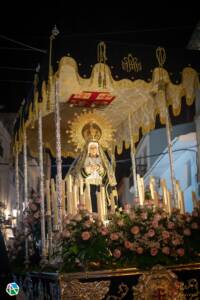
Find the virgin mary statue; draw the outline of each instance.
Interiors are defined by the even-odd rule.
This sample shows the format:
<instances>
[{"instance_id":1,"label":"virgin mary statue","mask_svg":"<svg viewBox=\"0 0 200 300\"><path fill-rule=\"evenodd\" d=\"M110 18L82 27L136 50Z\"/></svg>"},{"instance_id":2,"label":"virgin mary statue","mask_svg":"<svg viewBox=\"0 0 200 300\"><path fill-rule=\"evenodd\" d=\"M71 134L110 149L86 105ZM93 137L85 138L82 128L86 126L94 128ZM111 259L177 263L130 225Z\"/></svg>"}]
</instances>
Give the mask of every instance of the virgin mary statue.
<instances>
[{"instance_id":1,"label":"virgin mary statue","mask_svg":"<svg viewBox=\"0 0 200 300\"><path fill-rule=\"evenodd\" d=\"M91 121L86 118L81 130L82 142L82 148L79 155L75 160L68 172L67 176L67 180L70 193L68 193L67 210L71 213L76 213L77 209L79 205L85 207L88 211L98 213L101 219L105 219L107 214L108 210L114 212L118 200L116 188L116 180L113 166L111 162L111 159L108 154L109 144L104 135L103 130L100 126L100 122L95 122L94 115ZM112 138L111 129L108 125L107 130L107 134L109 134L109 138ZM75 137L73 133L72 129L71 135L75 141ZM107 149L103 149L102 144L105 146L107 144ZM73 131L77 134L77 128ZM73 122L71 127L73 128ZM81 123L81 118L79 120Z\"/></svg>"}]
</instances>

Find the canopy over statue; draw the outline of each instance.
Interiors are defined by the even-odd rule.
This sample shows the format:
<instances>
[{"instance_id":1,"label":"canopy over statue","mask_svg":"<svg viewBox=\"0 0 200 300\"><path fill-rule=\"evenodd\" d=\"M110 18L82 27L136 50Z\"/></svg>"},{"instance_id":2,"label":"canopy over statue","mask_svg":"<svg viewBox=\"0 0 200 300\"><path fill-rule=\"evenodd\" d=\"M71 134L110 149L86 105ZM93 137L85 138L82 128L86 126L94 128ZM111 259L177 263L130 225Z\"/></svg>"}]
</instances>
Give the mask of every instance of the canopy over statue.
<instances>
[{"instance_id":1,"label":"canopy over statue","mask_svg":"<svg viewBox=\"0 0 200 300\"><path fill-rule=\"evenodd\" d=\"M56 65L56 72L54 73L51 57L52 49L52 42L58 33L53 30L50 39L50 53L48 70L44 67L35 77L32 94L22 105L15 126L15 137L14 144L15 164L18 168L18 154L23 151L24 163L24 201L26 210L28 202L27 149L32 156L39 157L40 175L41 223L42 256L44 262L46 257L46 231L48 235L50 254L52 249L52 231L62 231L66 213L75 214L81 204L91 212L97 212L103 221L106 217L108 210L114 211L117 200L114 156L116 147L119 154L123 149L124 144L126 148L131 147L131 155L133 178L135 190L134 200L139 197L139 205L143 206L145 201L144 192L144 182L136 172L134 144L139 140L141 128L143 134L155 128L156 118L159 117L162 124L166 124L170 158L172 158L170 130L169 105L175 117L181 113L182 98L189 105L193 104L199 83L198 71L199 65L199 53L189 52L173 50L167 59L164 48L146 47L140 49L134 46L121 45L114 45L109 44L108 49L112 57L107 57L106 44L101 41L97 46L97 60L91 61L90 53L94 48L83 42L81 53L86 45L87 53L81 62L70 52L55 51ZM44 178L44 163L43 158L44 148L49 150L56 159L56 178ZM181 201L177 201L176 194L172 191L174 197L172 201L163 183L164 206L168 202L168 211L171 212L172 205L180 208ZM62 157L70 157L75 159L64 181L62 171ZM173 186L175 182L172 160L170 160L170 170ZM158 205L153 181L151 185L154 203ZM84 74L80 69L83 61L89 71ZM46 217L48 226L47 232L45 226ZM75 47L75 54L81 47ZM172 68L175 73L171 76ZM16 174L19 173L16 167ZM57 69L57 60L59 64Z\"/></svg>"}]
</instances>

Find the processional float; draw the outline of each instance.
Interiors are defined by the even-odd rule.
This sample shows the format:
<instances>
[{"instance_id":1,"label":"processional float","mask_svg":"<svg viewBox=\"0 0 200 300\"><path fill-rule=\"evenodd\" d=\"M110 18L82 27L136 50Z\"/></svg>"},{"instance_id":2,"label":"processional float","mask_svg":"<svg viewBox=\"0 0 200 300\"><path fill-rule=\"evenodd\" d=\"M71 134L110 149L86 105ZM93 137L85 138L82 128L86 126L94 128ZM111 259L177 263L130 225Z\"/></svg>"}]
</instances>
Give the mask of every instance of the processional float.
<instances>
[{"instance_id":1,"label":"processional float","mask_svg":"<svg viewBox=\"0 0 200 300\"><path fill-rule=\"evenodd\" d=\"M139 205L144 203L144 182L136 172L135 155L135 144L139 139L140 128L144 134L155 128L156 116L159 116L161 123L166 125L172 186L172 201L164 181L162 183L164 202L169 212L172 206L180 208L183 204L180 199L181 193L177 193L176 182L174 174L171 141L171 128L168 109L170 104L174 115L180 114L182 97L186 97L186 103L191 106L195 97L195 90L199 84L197 72L191 67L185 67L182 71L182 81L178 84L174 84L170 79L170 75L164 67L166 53L163 48L157 48L154 54L157 58L151 80L147 81L140 79L119 79L112 76L113 66L107 65L106 46L105 42L100 42L97 47L98 52L96 64L91 66L91 74L89 78L79 75L77 62L70 56L64 56L60 58L58 69L53 73L51 62L52 42L58 33L55 29L50 38L49 72L47 80L41 80L40 75L36 74L34 82L34 91L31 100L22 105L16 125L14 148L16 169L16 185L18 216L18 223L22 218L23 214L19 196L19 154L23 151L24 163L24 204L27 209L28 202L27 149L31 156L38 158L40 173L41 224L42 256L44 260L47 255L47 243L50 254L52 239L52 231L62 230L63 219L66 213L76 214L78 206L83 206L90 211L96 211L103 220L105 217L108 206L113 212L117 203L117 196L115 174L115 149L120 155L124 144L126 149L131 148L131 156L133 177L135 190L135 198L139 198ZM56 159L56 179L47 177L44 173L44 149L48 149ZM140 70L142 66L129 54L121 60L121 68L127 72ZM62 174L62 157L73 157L74 161L64 179ZM150 183L151 194L156 203L155 183L153 178ZM26 260L28 264L28 250L26 250ZM94 204L91 198L95 198Z\"/></svg>"}]
</instances>

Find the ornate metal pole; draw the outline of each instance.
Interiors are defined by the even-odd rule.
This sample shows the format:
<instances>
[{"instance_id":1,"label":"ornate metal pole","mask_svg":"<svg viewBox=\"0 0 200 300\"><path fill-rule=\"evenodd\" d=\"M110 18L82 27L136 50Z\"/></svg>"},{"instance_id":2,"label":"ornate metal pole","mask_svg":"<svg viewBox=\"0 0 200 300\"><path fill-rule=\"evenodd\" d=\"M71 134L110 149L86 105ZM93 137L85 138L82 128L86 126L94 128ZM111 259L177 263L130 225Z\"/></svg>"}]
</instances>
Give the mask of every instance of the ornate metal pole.
<instances>
[{"instance_id":1,"label":"ornate metal pole","mask_svg":"<svg viewBox=\"0 0 200 300\"><path fill-rule=\"evenodd\" d=\"M61 145L60 126L60 114L59 95L59 78L56 78L55 87L55 119L56 139L56 165L57 169L56 184L57 200L58 214L58 224L57 228L53 228L56 230L62 230L62 168L61 149Z\"/></svg>"},{"instance_id":2,"label":"ornate metal pole","mask_svg":"<svg viewBox=\"0 0 200 300\"><path fill-rule=\"evenodd\" d=\"M131 154L132 168L133 182L135 193L135 198L139 197L138 196L138 192L137 177L136 167L135 156L135 149L133 139L133 135L131 119L131 115L130 113L128 118L129 126L130 141L131 147Z\"/></svg>"},{"instance_id":3,"label":"ornate metal pole","mask_svg":"<svg viewBox=\"0 0 200 300\"><path fill-rule=\"evenodd\" d=\"M156 56L159 64L159 68L160 76L158 86L158 91L163 93L165 98L165 107L166 127L167 143L170 166L170 174L172 190L172 193L174 205L176 208L178 205L176 189L176 182L174 170L173 156L172 149L172 144L171 131L172 131L169 113L166 96L166 85L164 81L163 74L163 66L165 62L166 58L166 56L165 49L163 48L158 47L156 50Z\"/></svg>"},{"instance_id":4,"label":"ornate metal pole","mask_svg":"<svg viewBox=\"0 0 200 300\"><path fill-rule=\"evenodd\" d=\"M23 149L24 167L24 204L25 214L25 218L27 217L28 199L28 177L27 160L27 142L26 127L24 126L23 144ZM28 236L27 238L28 229L26 225L25 230L25 264L26 268L28 267L29 263L28 243Z\"/></svg>"},{"instance_id":5,"label":"ornate metal pole","mask_svg":"<svg viewBox=\"0 0 200 300\"><path fill-rule=\"evenodd\" d=\"M42 113L40 104L39 104L38 123L38 144L39 156L39 160L40 180L40 191L41 217L41 232L42 252L42 263L45 263L46 259L46 254L47 256L46 250L46 246L45 227L45 214L44 195L44 176L43 157L43 141L42 122Z\"/></svg>"},{"instance_id":6,"label":"ornate metal pole","mask_svg":"<svg viewBox=\"0 0 200 300\"><path fill-rule=\"evenodd\" d=\"M49 54L49 66L48 83L48 93L47 106L47 110L50 110L50 93L52 85L53 68L52 67L52 51L53 41L58 34L59 34L59 30L57 29L56 25L55 25L52 31L52 33L50 37Z\"/></svg>"},{"instance_id":7,"label":"ornate metal pole","mask_svg":"<svg viewBox=\"0 0 200 300\"><path fill-rule=\"evenodd\" d=\"M19 157L18 148L18 144L16 141L16 145L15 162L15 180L16 196L16 207L17 211L16 222L16 226L20 225L19 224L20 217L23 217L21 216L20 215L20 203L19 186Z\"/></svg>"}]
</instances>

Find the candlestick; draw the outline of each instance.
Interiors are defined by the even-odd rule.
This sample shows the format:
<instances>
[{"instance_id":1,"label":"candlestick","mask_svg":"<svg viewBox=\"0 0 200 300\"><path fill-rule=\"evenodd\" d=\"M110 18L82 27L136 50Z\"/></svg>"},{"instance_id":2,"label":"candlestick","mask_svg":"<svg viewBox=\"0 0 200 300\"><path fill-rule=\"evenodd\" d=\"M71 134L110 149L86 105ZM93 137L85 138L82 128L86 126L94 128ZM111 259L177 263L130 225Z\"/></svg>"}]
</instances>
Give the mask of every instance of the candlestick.
<instances>
[{"instance_id":1,"label":"candlestick","mask_svg":"<svg viewBox=\"0 0 200 300\"><path fill-rule=\"evenodd\" d=\"M164 207L168 212L169 213L168 199L167 190L166 183L165 179L161 179L160 182L162 190L163 201L163 205Z\"/></svg>"},{"instance_id":2,"label":"candlestick","mask_svg":"<svg viewBox=\"0 0 200 300\"><path fill-rule=\"evenodd\" d=\"M102 207L103 209L102 205L101 192L97 192L96 194L97 198L97 210L99 218L99 219L103 221L103 214Z\"/></svg>"},{"instance_id":3,"label":"candlestick","mask_svg":"<svg viewBox=\"0 0 200 300\"><path fill-rule=\"evenodd\" d=\"M90 186L87 182L86 184L85 197L86 209L90 212L92 212L91 196L90 193Z\"/></svg>"},{"instance_id":4,"label":"candlestick","mask_svg":"<svg viewBox=\"0 0 200 300\"><path fill-rule=\"evenodd\" d=\"M78 203L78 191L77 186L78 185L74 184L73 189L73 213L76 214L77 213Z\"/></svg>"},{"instance_id":5,"label":"candlestick","mask_svg":"<svg viewBox=\"0 0 200 300\"><path fill-rule=\"evenodd\" d=\"M137 175L138 188L139 196L139 200L141 207L144 203L144 186L143 177L142 179L138 173Z\"/></svg>"},{"instance_id":6,"label":"candlestick","mask_svg":"<svg viewBox=\"0 0 200 300\"><path fill-rule=\"evenodd\" d=\"M79 183L80 181L80 195L83 195L83 178L81 176Z\"/></svg>"},{"instance_id":7,"label":"candlestick","mask_svg":"<svg viewBox=\"0 0 200 300\"><path fill-rule=\"evenodd\" d=\"M103 217L105 220L107 213L107 207L106 202L105 187L103 186L100 187L101 197L101 201L102 211Z\"/></svg>"},{"instance_id":8,"label":"candlestick","mask_svg":"<svg viewBox=\"0 0 200 300\"><path fill-rule=\"evenodd\" d=\"M65 202L66 196L66 187L65 189L66 185L66 181L64 180L62 180L62 213L64 217L66 210L65 212L66 208Z\"/></svg>"},{"instance_id":9,"label":"candlestick","mask_svg":"<svg viewBox=\"0 0 200 300\"><path fill-rule=\"evenodd\" d=\"M70 175L68 175L68 186L69 192L72 192L72 176Z\"/></svg>"},{"instance_id":10,"label":"candlestick","mask_svg":"<svg viewBox=\"0 0 200 300\"><path fill-rule=\"evenodd\" d=\"M167 192L167 196L168 210L169 214L171 214L172 210L171 196L171 194L168 190Z\"/></svg>"}]
</instances>

